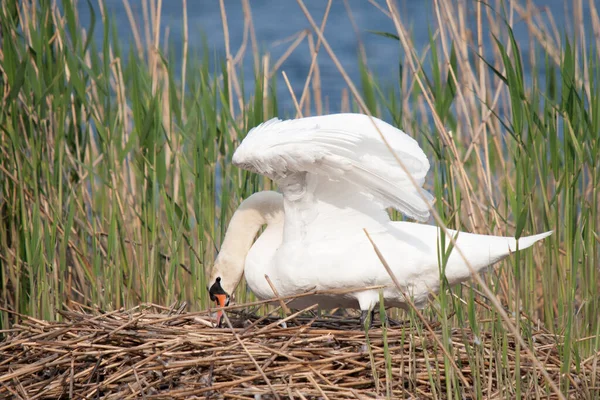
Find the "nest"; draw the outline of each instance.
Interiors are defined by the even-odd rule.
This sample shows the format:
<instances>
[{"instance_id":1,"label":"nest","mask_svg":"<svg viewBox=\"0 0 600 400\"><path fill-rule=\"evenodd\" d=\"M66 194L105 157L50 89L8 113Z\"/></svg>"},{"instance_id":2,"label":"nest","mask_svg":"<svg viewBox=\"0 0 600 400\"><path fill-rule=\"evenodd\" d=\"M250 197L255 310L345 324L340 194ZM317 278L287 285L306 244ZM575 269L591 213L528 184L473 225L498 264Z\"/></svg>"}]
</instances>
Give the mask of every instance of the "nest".
<instances>
[{"instance_id":1,"label":"nest","mask_svg":"<svg viewBox=\"0 0 600 400\"><path fill-rule=\"evenodd\" d=\"M558 398L536 366L510 335L504 340L497 340L503 335L480 332L476 335L468 329L443 330L439 323L420 329L409 323L384 330L375 325L366 335L355 318L299 314L284 319L229 313L229 328L214 329L208 313L182 313L152 305L107 313L65 311L62 322L49 322L21 316L0 343L0 398L99 398L116 399L139 398L297 398L442 398L459 393L463 398L509 398L517 396L511 390L514 386L516 359L520 358L521 395L530 398L538 394L545 398ZM590 362L564 369L555 336L544 330L529 327L532 331L531 349L556 385L561 387L566 397L573 398L600 392L590 382L600 382L600 371ZM443 339L451 341L451 346L440 347ZM514 381L507 385L504 379Z\"/></svg>"}]
</instances>

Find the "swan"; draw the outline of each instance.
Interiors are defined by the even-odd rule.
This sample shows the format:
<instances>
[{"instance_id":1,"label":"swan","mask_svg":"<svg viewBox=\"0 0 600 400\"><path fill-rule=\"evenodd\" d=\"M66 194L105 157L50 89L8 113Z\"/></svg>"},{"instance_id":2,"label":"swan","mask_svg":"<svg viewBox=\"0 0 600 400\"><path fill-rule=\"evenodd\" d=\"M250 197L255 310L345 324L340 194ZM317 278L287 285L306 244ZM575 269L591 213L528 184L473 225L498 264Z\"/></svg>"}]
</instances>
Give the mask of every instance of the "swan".
<instances>
[{"instance_id":1,"label":"swan","mask_svg":"<svg viewBox=\"0 0 600 400\"><path fill-rule=\"evenodd\" d=\"M384 289L362 290L338 295L318 295L296 299L291 306L299 309L318 303L321 308L360 308L363 325L379 302L381 290L386 305L407 308L406 292L417 307L424 307L430 295L440 289L440 227L417 223L392 221L385 210L390 206L416 221L425 222L429 219L429 202L434 198L421 187L429 169L429 161L417 142L402 131L379 119L360 114L334 114L290 120L271 119L250 130L233 155L232 162L238 167L267 176L278 184L280 192L264 191L254 193L242 202L230 220L221 248L208 279L209 297L221 307L228 305L231 296L244 274L248 287L261 299L300 294L309 291L384 286ZM448 230L473 269L478 272L504 258L518 249L522 250L550 235L552 231L518 239ZM444 272L450 286L467 280L472 273L458 251L451 251ZM403 289L396 287L364 231L368 232ZM406 168L400 166L381 138L379 130ZM217 326L221 324L222 311L217 316ZM267 228L254 240L263 225ZM410 182L407 172L417 184Z\"/></svg>"}]
</instances>

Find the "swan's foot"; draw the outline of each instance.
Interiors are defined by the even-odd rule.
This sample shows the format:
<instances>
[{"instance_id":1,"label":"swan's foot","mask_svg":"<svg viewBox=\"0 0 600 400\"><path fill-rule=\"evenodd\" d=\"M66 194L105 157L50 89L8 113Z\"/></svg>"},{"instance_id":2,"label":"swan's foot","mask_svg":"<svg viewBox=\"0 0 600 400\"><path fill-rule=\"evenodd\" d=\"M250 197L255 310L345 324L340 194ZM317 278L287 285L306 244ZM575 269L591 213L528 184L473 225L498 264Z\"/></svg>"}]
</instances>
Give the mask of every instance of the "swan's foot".
<instances>
[{"instance_id":1,"label":"swan's foot","mask_svg":"<svg viewBox=\"0 0 600 400\"><path fill-rule=\"evenodd\" d=\"M363 328L363 329L368 330L372 327L374 319L374 309L370 309L372 310L361 310L360 323Z\"/></svg>"}]
</instances>

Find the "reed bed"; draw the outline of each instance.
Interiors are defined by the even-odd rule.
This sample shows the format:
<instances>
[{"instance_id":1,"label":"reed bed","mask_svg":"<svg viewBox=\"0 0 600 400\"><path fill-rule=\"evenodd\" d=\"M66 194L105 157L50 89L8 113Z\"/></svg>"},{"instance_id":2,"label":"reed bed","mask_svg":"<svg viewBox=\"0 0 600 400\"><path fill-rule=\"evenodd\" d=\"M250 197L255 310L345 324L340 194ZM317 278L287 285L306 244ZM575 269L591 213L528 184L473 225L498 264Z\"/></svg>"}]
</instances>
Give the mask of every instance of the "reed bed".
<instances>
[{"instance_id":1,"label":"reed bed","mask_svg":"<svg viewBox=\"0 0 600 400\"><path fill-rule=\"evenodd\" d=\"M63 310L63 322L50 322L27 317L7 331L7 340L0 343L0 397L29 398L101 398L112 399L143 398L297 398L377 398L385 396L399 398L446 398L446 376L430 370L443 371L445 361L432 336L441 336L440 323L432 323L435 332L421 332L408 324L395 324L393 329L372 328L365 338L365 332L358 329L358 318L304 316L284 325L275 317L266 318L244 313L229 313L232 327L225 329L212 329L210 313L188 313L155 305L144 305L131 309L104 313ZM502 381L512 375L517 358L521 356L520 373L525 398L557 398L546 389L543 378L524 353L519 354L518 345L510 335L504 345L508 347L504 354L497 349L501 344L486 332L473 333L470 328L453 328L448 339L453 343L452 359L460 367L456 371L462 384L458 389L463 398L517 398ZM564 367L560 356L561 338L523 318L522 323L531 330L531 349L558 386L562 373L572 382L571 389L563 394L568 398L579 399L600 394L600 387L593 387L593 381L600 382L600 370L587 359ZM482 353L481 363L475 364L470 361L471 352Z\"/></svg>"}]
</instances>

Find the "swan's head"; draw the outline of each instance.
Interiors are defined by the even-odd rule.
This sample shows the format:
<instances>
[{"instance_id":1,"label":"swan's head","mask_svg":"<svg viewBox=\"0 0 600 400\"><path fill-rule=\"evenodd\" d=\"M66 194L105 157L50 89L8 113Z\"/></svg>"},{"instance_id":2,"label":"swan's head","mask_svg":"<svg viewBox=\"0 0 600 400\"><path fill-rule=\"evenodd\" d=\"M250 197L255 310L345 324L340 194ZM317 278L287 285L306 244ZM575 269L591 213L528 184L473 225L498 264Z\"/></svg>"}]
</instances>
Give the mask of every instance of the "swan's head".
<instances>
[{"instance_id":1,"label":"swan's head","mask_svg":"<svg viewBox=\"0 0 600 400\"><path fill-rule=\"evenodd\" d=\"M228 305L230 300L230 296L228 292L224 290L221 284L222 279L221 277L217 277L212 284L208 287L210 298L212 301L216 302L218 307L224 307ZM217 319L216 324L219 328L222 324L223 311L221 310L217 312Z\"/></svg>"},{"instance_id":2,"label":"swan's head","mask_svg":"<svg viewBox=\"0 0 600 400\"><path fill-rule=\"evenodd\" d=\"M215 302L217 307L225 307L229 304L231 297L241 278L241 271L239 271L238 263L232 263L233 260L227 260L227 255L221 252L217 258L209 276L207 283L207 289L208 289L211 301ZM223 312L219 311L217 314L217 326L220 327L222 322Z\"/></svg>"}]
</instances>

